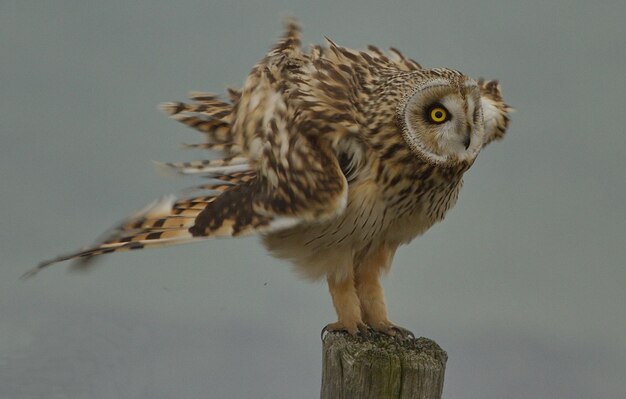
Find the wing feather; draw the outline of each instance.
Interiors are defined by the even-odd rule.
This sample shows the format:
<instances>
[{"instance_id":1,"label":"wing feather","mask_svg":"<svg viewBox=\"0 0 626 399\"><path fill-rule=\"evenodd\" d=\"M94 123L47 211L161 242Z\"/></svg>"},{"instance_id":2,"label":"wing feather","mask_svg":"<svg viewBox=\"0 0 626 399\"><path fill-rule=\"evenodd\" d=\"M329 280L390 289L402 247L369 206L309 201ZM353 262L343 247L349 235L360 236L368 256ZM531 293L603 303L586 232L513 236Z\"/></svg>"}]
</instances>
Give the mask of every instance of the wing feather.
<instances>
[{"instance_id":1,"label":"wing feather","mask_svg":"<svg viewBox=\"0 0 626 399\"><path fill-rule=\"evenodd\" d=\"M300 31L293 21L289 21L284 35L265 58L254 67L244 86L231 127L235 142L240 145L243 155L248 157L257 175L256 179L240 187L239 197L246 198L245 206L250 218L264 218L294 221L318 221L335 216L344 211L347 201L347 183L333 149L337 136L345 133L346 129L337 118L330 118L315 100L314 92L320 83L310 72L311 64L300 50ZM230 208L229 202L222 205L222 200L234 195L235 190L228 190L213 204L202 212L191 230L194 235L208 234L218 226L222 216L216 212L219 207ZM321 72L318 77L324 79L329 76ZM282 222L273 225L286 225Z\"/></svg>"},{"instance_id":2,"label":"wing feather","mask_svg":"<svg viewBox=\"0 0 626 399\"><path fill-rule=\"evenodd\" d=\"M177 163L162 163L156 162L156 165L163 168L175 171L181 174L196 174L210 176L240 172L245 172L250 170L249 159L245 157L231 157L233 158L228 158Z\"/></svg>"},{"instance_id":3,"label":"wing feather","mask_svg":"<svg viewBox=\"0 0 626 399\"><path fill-rule=\"evenodd\" d=\"M504 103L501 93L500 85L497 80L486 81L482 78L478 80L481 93L481 101L485 131L483 147L484 146L495 140L501 139L505 134L509 124L509 113L513 112L513 108Z\"/></svg>"},{"instance_id":4,"label":"wing feather","mask_svg":"<svg viewBox=\"0 0 626 399\"><path fill-rule=\"evenodd\" d=\"M345 66L333 61L333 57L364 57L333 45L332 53L318 46L305 55L300 48L300 29L291 19L283 36L263 60L254 67L241 90L228 89L229 104L212 93L191 92L191 103L175 102L162 104L161 109L176 120L203 133L207 142L188 146L222 151L224 159L164 164L167 168L186 174L200 175L215 181L195 188L210 191L208 195L179 199L165 198L126 219L93 246L43 262L25 276L29 276L54 263L79 258L78 266L88 266L95 256L109 253L192 242L212 237L268 233L292 227L304 221L320 221L343 213L347 203L348 185L337 156L342 140L358 131L358 126L365 122L356 110L359 99L358 82ZM383 56L377 56L378 62L385 62Z\"/></svg>"}]
</instances>

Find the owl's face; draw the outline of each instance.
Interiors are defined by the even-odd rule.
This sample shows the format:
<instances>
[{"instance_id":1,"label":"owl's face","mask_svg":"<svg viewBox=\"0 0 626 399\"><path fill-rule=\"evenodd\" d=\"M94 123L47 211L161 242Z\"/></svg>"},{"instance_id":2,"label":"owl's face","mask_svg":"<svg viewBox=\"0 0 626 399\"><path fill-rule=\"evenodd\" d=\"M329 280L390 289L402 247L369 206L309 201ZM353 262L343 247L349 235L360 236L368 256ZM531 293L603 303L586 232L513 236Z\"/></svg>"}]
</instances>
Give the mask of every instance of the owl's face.
<instances>
[{"instance_id":1,"label":"owl's face","mask_svg":"<svg viewBox=\"0 0 626 399\"><path fill-rule=\"evenodd\" d=\"M483 144L483 135L484 131L480 89L475 81L461 75L450 78L437 78L429 80L416 87L407 98L402 111L403 127L403 136L412 151L429 162L439 164L444 164L471 161L476 157Z\"/></svg>"}]
</instances>

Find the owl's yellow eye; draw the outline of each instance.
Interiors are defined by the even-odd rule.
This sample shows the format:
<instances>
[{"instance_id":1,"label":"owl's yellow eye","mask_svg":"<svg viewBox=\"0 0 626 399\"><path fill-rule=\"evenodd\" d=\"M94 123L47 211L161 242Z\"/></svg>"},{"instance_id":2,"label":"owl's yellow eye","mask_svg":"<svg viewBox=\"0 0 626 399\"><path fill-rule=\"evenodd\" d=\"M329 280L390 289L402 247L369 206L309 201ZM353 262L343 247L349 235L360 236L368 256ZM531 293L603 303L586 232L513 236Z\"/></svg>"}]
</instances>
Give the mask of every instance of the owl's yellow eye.
<instances>
[{"instance_id":1,"label":"owl's yellow eye","mask_svg":"<svg viewBox=\"0 0 626 399\"><path fill-rule=\"evenodd\" d=\"M446 109L444 107L440 106L435 106L430 109L429 114L430 121L434 122L435 123L442 123L446 121L448 117L448 113Z\"/></svg>"}]
</instances>

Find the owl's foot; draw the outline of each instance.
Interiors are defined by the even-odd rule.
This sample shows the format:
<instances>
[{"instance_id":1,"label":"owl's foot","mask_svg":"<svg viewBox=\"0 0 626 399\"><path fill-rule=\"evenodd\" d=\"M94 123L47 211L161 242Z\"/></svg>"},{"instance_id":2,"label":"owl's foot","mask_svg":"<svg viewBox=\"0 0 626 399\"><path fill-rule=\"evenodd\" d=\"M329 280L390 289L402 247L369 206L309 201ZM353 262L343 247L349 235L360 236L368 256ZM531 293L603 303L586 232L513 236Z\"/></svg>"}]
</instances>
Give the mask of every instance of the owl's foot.
<instances>
[{"instance_id":1,"label":"owl's foot","mask_svg":"<svg viewBox=\"0 0 626 399\"><path fill-rule=\"evenodd\" d=\"M414 339L415 335L409 330L405 328L396 325L388 321L383 322L375 323L370 324L370 328L375 331L386 335L399 338L403 340L410 339Z\"/></svg>"},{"instance_id":2,"label":"owl's foot","mask_svg":"<svg viewBox=\"0 0 626 399\"><path fill-rule=\"evenodd\" d=\"M321 334L322 341L326 332L344 331L354 337L359 336L368 340L371 336L369 329L367 325L361 322L356 323L352 324L343 323L338 321L338 322L328 324L322 329Z\"/></svg>"}]
</instances>

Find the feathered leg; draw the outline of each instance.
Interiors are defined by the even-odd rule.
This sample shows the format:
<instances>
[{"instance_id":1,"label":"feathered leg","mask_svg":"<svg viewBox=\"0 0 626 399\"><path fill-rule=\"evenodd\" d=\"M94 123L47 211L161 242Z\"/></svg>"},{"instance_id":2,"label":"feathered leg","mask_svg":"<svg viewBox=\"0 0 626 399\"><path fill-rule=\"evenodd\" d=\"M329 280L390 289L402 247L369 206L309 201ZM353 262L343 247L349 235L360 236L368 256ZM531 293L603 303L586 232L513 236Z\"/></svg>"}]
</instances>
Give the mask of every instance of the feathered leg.
<instances>
[{"instance_id":1,"label":"feathered leg","mask_svg":"<svg viewBox=\"0 0 626 399\"><path fill-rule=\"evenodd\" d=\"M327 325L323 331L345 331L354 336L359 332L367 337L367 325L362 321L359 299L356 291L352 269L350 269L350 274L339 279L335 276L329 276L328 281L329 289L338 318L337 322Z\"/></svg>"},{"instance_id":2,"label":"feathered leg","mask_svg":"<svg viewBox=\"0 0 626 399\"><path fill-rule=\"evenodd\" d=\"M382 245L379 249L368 255L355 269L355 278L356 292L359 300L362 313L362 319L369 327L378 332L390 335L399 335L403 337L412 336L411 332L390 322L388 318L384 296L384 291L380 283L380 279L382 272L388 269L396 250L397 246Z\"/></svg>"}]
</instances>

